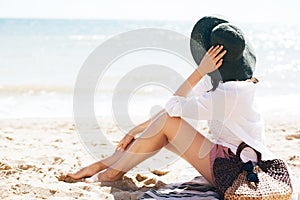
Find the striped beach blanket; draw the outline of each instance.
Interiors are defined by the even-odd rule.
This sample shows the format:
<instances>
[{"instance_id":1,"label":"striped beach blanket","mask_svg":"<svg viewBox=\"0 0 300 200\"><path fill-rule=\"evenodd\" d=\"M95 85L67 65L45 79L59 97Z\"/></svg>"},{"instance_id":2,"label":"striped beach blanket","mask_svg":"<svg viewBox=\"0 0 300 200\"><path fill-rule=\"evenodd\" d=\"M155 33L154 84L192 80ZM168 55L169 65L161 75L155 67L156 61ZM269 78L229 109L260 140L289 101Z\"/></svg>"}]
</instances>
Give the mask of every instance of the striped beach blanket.
<instances>
[{"instance_id":1,"label":"striped beach blanket","mask_svg":"<svg viewBox=\"0 0 300 200\"><path fill-rule=\"evenodd\" d=\"M217 194L216 189L209 184L202 176L197 176L199 177L196 177L192 180L188 182L169 184L166 187L155 190L151 189L145 193L141 199L146 200L167 200L176 199L197 200L217 200L219 199L219 195Z\"/></svg>"}]
</instances>

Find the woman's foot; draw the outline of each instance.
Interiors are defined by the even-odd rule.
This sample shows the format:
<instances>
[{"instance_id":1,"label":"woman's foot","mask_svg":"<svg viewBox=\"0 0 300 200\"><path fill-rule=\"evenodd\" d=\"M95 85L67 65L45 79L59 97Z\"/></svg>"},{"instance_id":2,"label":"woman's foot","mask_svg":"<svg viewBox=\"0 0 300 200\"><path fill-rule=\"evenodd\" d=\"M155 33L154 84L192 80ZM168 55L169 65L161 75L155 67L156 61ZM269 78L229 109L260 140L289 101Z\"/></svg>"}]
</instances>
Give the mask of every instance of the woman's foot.
<instances>
[{"instance_id":1,"label":"woman's foot","mask_svg":"<svg viewBox=\"0 0 300 200\"><path fill-rule=\"evenodd\" d=\"M103 172L99 172L101 173L96 174L89 178L85 178L84 181L85 182L89 183L100 182L111 182L115 181L120 180L124 177L122 176L126 173L113 169L110 168L106 170Z\"/></svg>"},{"instance_id":2,"label":"woman's foot","mask_svg":"<svg viewBox=\"0 0 300 200\"><path fill-rule=\"evenodd\" d=\"M71 178L76 180L78 179L87 178L85 177L90 177L107 168L107 166L103 164L103 163L99 161L81 169L78 172L74 173L68 173L67 176L71 177Z\"/></svg>"}]
</instances>

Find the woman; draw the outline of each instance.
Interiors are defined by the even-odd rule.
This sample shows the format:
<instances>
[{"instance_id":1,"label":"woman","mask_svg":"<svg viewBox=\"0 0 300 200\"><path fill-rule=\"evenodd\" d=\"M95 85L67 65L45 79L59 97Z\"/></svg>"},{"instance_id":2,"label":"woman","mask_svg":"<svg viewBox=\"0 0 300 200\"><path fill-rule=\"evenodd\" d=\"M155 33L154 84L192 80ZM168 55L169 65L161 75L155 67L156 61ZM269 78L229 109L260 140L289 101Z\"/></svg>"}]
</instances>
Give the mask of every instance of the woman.
<instances>
[{"instance_id":1,"label":"woman","mask_svg":"<svg viewBox=\"0 0 300 200\"><path fill-rule=\"evenodd\" d=\"M180 87L166 105L165 109L151 119L135 127L120 141L114 154L109 157L82 169L76 173L67 175L75 179L83 179L87 182L108 181L113 181L121 179L125 173L141 162L153 155L164 147L185 159L203 176L214 185L214 178L212 168L215 157L228 157L229 149L234 153L239 144L243 141L259 151L265 156L268 152L263 144L264 132L263 122L259 114L253 109L253 99L257 80L252 77L255 64L255 54L245 39L240 29L225 20L210 16L201 18L194 26L191 37L191 51L198 67ZM208 120L209 129L215 135L215 141L210 141L183 119L184 117L199 120ZM256 157L253 152L243 151L243 158L255 161ZM201 47L208 52L204 54ZM195 96L187 96L192 92ZM135 138L140 132L141 136Z\"/></svg>"}]
</instances>

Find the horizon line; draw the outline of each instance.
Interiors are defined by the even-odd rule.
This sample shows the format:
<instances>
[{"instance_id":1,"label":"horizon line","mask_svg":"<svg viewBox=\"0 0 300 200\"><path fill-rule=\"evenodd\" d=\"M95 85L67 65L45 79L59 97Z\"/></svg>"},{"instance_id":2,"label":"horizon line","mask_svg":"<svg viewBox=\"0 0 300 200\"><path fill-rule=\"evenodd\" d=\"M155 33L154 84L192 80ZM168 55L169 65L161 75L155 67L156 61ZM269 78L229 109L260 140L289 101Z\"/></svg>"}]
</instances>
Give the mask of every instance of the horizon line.
<instances>
[{"instance_id":1,"label":"horizon line","mask_svg":"<svg viewBox=\"0 0 300 200\"><path fill-rule=\"evenodd\" d=\"M191 19L159 19L153 18L155 19L143 18L145 19L137 18L139 19L131 18L80 18L74 17L74 18L54 17L10 17L0 16L0 20L6 19L11 20L67 20L71 21L73 20L92 21L99 21L103 20L103 21L107 20L126 21L160 21L173 22L195 22L195 20ZM235 21L240 23L244 23L267 24L285 24L292 25L296 24L299 25L298 23L291 21L288 22L288 23L284 21L279 22L277 21L266 21L258 20L260 21L254 20L235 20Z\"/></svg>"}]
</instances>

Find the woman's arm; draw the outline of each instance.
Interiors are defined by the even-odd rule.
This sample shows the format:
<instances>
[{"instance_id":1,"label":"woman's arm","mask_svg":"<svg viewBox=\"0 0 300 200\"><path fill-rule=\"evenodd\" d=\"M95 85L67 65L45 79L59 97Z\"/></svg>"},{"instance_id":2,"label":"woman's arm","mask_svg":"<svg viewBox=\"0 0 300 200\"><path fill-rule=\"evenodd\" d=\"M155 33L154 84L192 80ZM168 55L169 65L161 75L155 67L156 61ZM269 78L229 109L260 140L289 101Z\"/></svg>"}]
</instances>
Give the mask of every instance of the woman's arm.
<instances>
[{"instance_id":1,"label":"woman's arm","mask_svg":"<svg viewBox=\"0 0 300 200\"><path fill-rule=\"evenodd\" d=\"M128 145L134 141L136 135L142 132L148 127L152 120L153 120L159 115L165 111L163 110L161 111L153 117L146 121L136 126L129 131L122 139L118 144L116 147L116 150L120 150L124 151L128 146Z\"/></svg>"},{"instance_id":2,"label":"woman's arm","mask_svg":"<svg viewBox=\"0 0 300 200\"><path fill-rule=\"evenodd\" d=\"M186 97L187 95L192 89L201 79L203 76L219 68L222 64L223 59L220 59L225 55L226 51L227 50L220 51L224 48L223 47L218 45L214 47L212 46L205 55L201 61L199 65L191 75L184 82L178 89L174 94L176 96L181 96ZM142 132L148 127L152 120L153 120L159 115L165 111L163 110L150 119L138 125L129 131L123 138L119 143L116 148L116 149L125 150L130 143L134 140L134 138L137 134Z\"/></svg>"},{"instance_id":3,"label":"woman's arm","mask_svg":"<svg viewBox=\"0 0 300 200\"><path fill-rule=\"evenodd\" d=\"M199 65L195 70L179 88L174 94L174 96L179 96L186 97L187 95L192 89L202 78L202 77L211 72L214 71L219 68L222 64L223 59L220 59L225 55L226 51L226 50L221 51L223 48L223 46L219 46L219 45L215 47L212 46L205 55L201 61Z\"/></svg>"}]
</instances>

